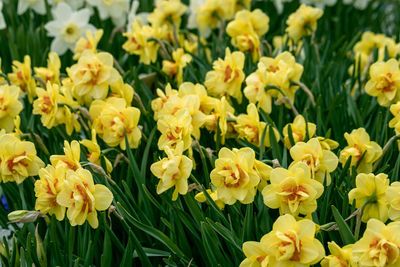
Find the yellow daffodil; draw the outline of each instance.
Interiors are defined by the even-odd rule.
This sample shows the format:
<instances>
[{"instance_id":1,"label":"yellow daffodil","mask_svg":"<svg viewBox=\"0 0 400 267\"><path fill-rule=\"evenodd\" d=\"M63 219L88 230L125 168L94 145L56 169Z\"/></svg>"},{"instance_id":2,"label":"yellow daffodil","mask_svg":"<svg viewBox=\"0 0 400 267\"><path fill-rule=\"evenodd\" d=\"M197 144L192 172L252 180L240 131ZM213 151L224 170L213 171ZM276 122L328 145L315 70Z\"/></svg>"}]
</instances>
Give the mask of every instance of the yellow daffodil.
<instances>
[{"instance_id":1,"label":"yellow daffodil","mask_svg":"<svg viewBox=\"0 0 400 267\"><path fill-rule=\"evenodd\" d=\"M296 216L300 214L306 215L310 214L317 209L317 200L322 194L324 190L323 185L315 180L311 179L311 175L310 170L306 164L302 162L298 162L290 166L288 170L281 168L272 169L270 175L270 184L265 187L262 192L265 205L273 209L279 209L281 214L286 214L288 213Z\"/></svg>"},{"instance_id":2,"label":"yellow daffodil","mask_svg":"<svg viewBox=\"0 0 400 267\"><path fill-rule=\"evenodd\" d=\"M93 127L101 138L110 146L114 147L119 145L124 150L126 149L125 132L126 132L130 148L138 148L141 138L141 132L138 126L140 115L139 109L132 107L127 107L124 98L109 97L106 101L100 100L95 100L90 107L89 113L93 119Z\"/></svg>"},{"instance_id":3,"label":"yellow daffodil","mask_svg":"<svg viewBox=\"0 0 400 267\"><path fill-rule=\"evenodd\" d=\"M260 177L254 168L255 160L255 154L253 150L249 148L245 148L229 150L230 149L224 147L219 151L218 158L215 162L215 166L210 175L211 181L216 187L218 194L218 198L226 204L230 205L234 204L237 200L244 204L252 203L257 190L256 189L260 181Z\"/></svg>"},{"instance_id":4,"label":"yellow daffodil","mask_svg":"<svg viewBox=\"0 0 400 267\"><path fill-rule=\"evenodd\" d=\"M219 208L219 209L223 210L225 206L225 203L222 201L218 199L218 194L217 190L213 191L210 190L212 189L208 189L206 190L209 195L215 203ZM194 196L197 201L202 203L207 201L207 199L204 193L202 192L199 193Z\"/></svg>"},{"instance_id":5,"label":"yellow daffodil","mask_svg":"<svg viewBox=\"0 0 400 267\"><path fill-rule=\"evenodd\" d=\"M262 57L260 61L266 67L267 75L267 85L273 85L278 87L284 92L291 102L294 102L294 97L298 87L291 83L295 81L300 81L303 71L303 66L295 61L295 57L291 53L287 52L279 53L275 58L266 57ZM271 92L272 96L277 97L279 100L284 97L280 91L273 89Z\"/></svg>"},{"instance_id":6,"label":"yellow daffodil","mask_svg":"<svg viewBox=\"0 0 400 267\"><path fill-rule=\"evenodd\" d=\"M292 266L309 266L318 263L325 255L324 248L320 241L315 238L316 226L310 219L303 219L298 221L289 213L278 218L273 225L272 231L262 237L261 243L269 256L269 267Z\"/></svg>"},{"instance_id":7,"label":"yellow daffodil","mask_svg":"<svg viewBox=\"0 0 400 267\"><path fill-rule=\"evenodd\" d=\"M4 132L0 134L0 145L1 149L0 154L0 174L2 182L16 182L19 184L23 182L26 177L30 176L36 176L40 168L44 167L44 163L37 155L35 147L33 143L28 141L21 141L16 137L9 134L5 134Z\"/></svg>"},{"instance_id":8,"label":"yellow daffodil","mask_svg":"<svg viewBox=\"0 0 400 267\"><path fill-rule=\"evenodd\" d=\"M332 150L336 149L339 145L339 143L331 139L323 137L318 136L315 138L317 138L321 145L322 149L327 150Z\"/></svg>"},{"instance_id":9,"label":"yellow daffodil","mask_svg":"<svg viewBox=\"0 0 400 267\"><path fill-rule=\"evenodd\" d=\"M168 114L165 110L168 109L165 107L171 103L175 106L178 106L181 98L178 96L178 92L176 89L172 89L171 85L168 83L165 88L165 91L161 90L162 89L157 89L157 94L159 97L153 100L152 99L151 105L152 109L154 112L154 118L156 121L161 117L167 113ZM176 108L176 112L180 108Z\"/></svg>"},{"instance_id":10,"label":"yellow daffodil","mask_svg":"<svg viewBox=\"0 0 400 267\"><path fill-rule=\"evenodd\" d=\"M122 34L129 39L123 44L123 49L127 51L128 53L133 54L140 56L139 61L145 64L149 65L150 63L154 63L157 59L157 55L160 44L150 39L153 38L160 38L160 31L151 26L147 25L142 26L140 20L135 20L132 24L130 33L126 33Z\"/></svg>"},{"instance_id":11,"label":"yellow daffodil","mask_svg":"<svg viewBox=\"0 0 400 267\"><path fill-rule=\"evenodd\" d=\"M362 221L367 222L371 218L378 219L385 223L388 218L388 204L386 198L386 191L389 185L389 180L386 174L381 173L375 176L375 175L371 173L367 174L363 173L359 173L356 178L356 187L348 193L350 205L355 201L355 208L363 208Z\"/></svg>"},{"instance_id":12,"label":"yellow daffodil","mask_svg":"<svg viewBox=\"0 0 400 267\"><path fill-rule=\"evenodd\" d=\"M97 142L96 133L95 129L92 129L91 133L92 135L92 139L90 140L88 139L84 139L80 141L81 144L87 148L88 152L87 157L90 162L95 164L99 166L103 166L101 164L101 156L102 156L100 147L98 143ZM110 161L104 156L103 156L106 167L108 173L111 173L112 169L112 165Z\"/></svg>"},{"instance_id":13,"label":"yellow daffodil","mask_svg":"<svg viewBox=\"0 0 400 267\"><path fill-rule=\"evenodd\" d=\"M224 96L217 102L214 108L214 111L209 115L207 117L205 121L205 127L209 130L215 132L214 139L220 138L221 144L225 144L225 139L235 136L235 130L233 124L228 122L228 119L235 119L234 115L234 109L228 102ZM217 135L219 130L219 137Z\"/></svg>"},{"instance_id":14,"label":"yellow daffodil","mask_svg":"<svg viewBox=\"0 0 400 267\"><path fill-rule=\"evenodd\" d=\"M105 186L100 184L94 184L92 174L87 170L80 168L75 171L67 170L62 190L58 194L56 200L58 204L67 208L67 216L72 226L81 225L87 220L92 228L97 228L98 224L97 211L102 211L108 209L113 200L113 195L109 189Z\"/></svg>"},{"instance_id":15,"label":"yellow daffodil","mask_svg":"<svg viewBox=\"0 0 400 267\"><path fill-rule=\"evenodd\" d=\"M268 73L266 67L262 62L259 62L257 70L249 75L246 79L246 86L244 89L244 94L251 104L252 103L257 104L257 107L262 109L265 113L271 113L272 109L272 97L269 91L265 90L268 83L268 77L267 79Z\"/></svg>"},{"instance_id":16,"label":"yellow daffodil","mask_svg":"<svg viewBox=\"0 0 400 267\"><path fill-rule=\"evenodd\" d=\"M323 13L323 10L302 4L295 12L291 14L286 22L287 26L286 31L288 35L292 40L296 42L302 38L310 34L315 31L317 27L317 23L318 19L322 17Z\"/></svg>"},{"instance_id":17,"label":"yellow daffodil","mask_svg":"<svg viewBox=\"0 0 400 267\"><path fill-rule=\"evenodd\" d=\"M46 90L39 87L36 90L38 98L33 102L33 114L41 115L41 121L44 126L50 129L58 124L60 122L57 120L60 116L59 108L59 104L63 102L59 90L59 86L56 84L52 84L48 81Z\"/></svg>"},{"instance_id":18,"label":"yellow daffodil","mask_svg":"<svg viewBox=\"0 0 400 267\"><path fill-rule=\"evenodd\" d=\"M334 153L329 150L322 149L320 142L317 138L311 138L307 143L299 142L294 146L290 150L290 154L294 161L293 165L296 162L302 162L306 163L309 168L311 172L312 178L324 184L325 178L326 176L326 184L330 186L331 180L330 173L334 171L338 164L338 157Z\"/></svg>"},{"instance_id":19,"label":"yellow daffodil","mask_svg":"<svg viewBox=\"0 0 400 267\"><path fill-rule=\"evenodd\" d=\"M316 131L316 125L313 123L307 122L306 124L304 117L301 115L297 115L294 120L293 123L288 123L288 124L284 126L283 131L284 140L283 140L286 147L290 149L292 146L290 142L289 133L289 125L290 125L292 133L293 140L295 144L299 142L303 142L307 136L307 132L308 134L308 138L312 138L314 135Z\"/></svg>"},{"instance_id":20,"label":"yellow daffodil","mask_svg":"<svg viewBox=\"0 0 400 267\"><path fill-rule=\"evenodd\" d=\"M55 167L49 164L47 167L39 170L39 175L40 179L35 182L35 197L36 195L35 209L45 214L49 214L50 215L54 214L59 221L63 220L65 216L65 207L58 204L56 200L57 196L64 186L64 182L66 171L67 170L64 165L59 165Z\"/></svg>"},{"instance_id":21,"label":"yellow daffodil","mask_svg":"<svg viewBox=\"0 0 400 267\"><path fill-rule=\"evenodd\" d=\"M24 62L14 61L13 60L13 64L12 68L13 72L8 74L8 77L12 84L13 84L20 87L21 91L26 94L27 94L30 101L36 96L36 86L35 81L32 77L31 66L31 60L30 56L26 55L24 58Z\"/></svg>"},{"instance_id":22,"label":"yellow daffodil","mask_svg":"<svg viewBox=\"0 0 400 267\"><path fill-rule=\"evenodd\" d=\"M67 69L68 74L73 82L73 96L82 104L84 103L89 105L94 99L105 99L109 91L109 86L119 81L120 76L117 70L113 68L113 57L110 53L103 52L95 54L90 50L85 50L79 59L78 63Z\"/></svg>"},{"instance_id":23,"label":"yellow daffodil","mask_svg":"<svg viewBox=\"0 0 400 267\"><path fill-rule=\"evenodd\" d=\"M328 246L331 254L325 257L321 262L321 266L324 267L355 267L357 266L353 264L351 260L352 254L352 249L353 245L352 244L344 246L345 247L341 248L334 242L328 242Z\"/></svg>"},{"instance_id":24,"label":"yellow daffodil","mask_svg":"<svg viewBox=\"0 0 400 267\"><path fill-rule=\"evenodd\" d=\"M104 30L100 29L93 34L89 29L86 33L86 38L82 37L76 42L74 51L75 53L73 59L77 61L85 50L90 50L94 53L97 53L97 46L101 39L103 35L103 31Z\"/></svg>"},{"instance_id":25,"label":"yellow daffodil","mask_svg":"<svg viewBox=\"0 0 400 267\"><path fill-rule=\"evenodd\" d=\"M61 61L57 53L53 52L48 53L47 68L45 67L34 68L35 75L41 79L47 84L49 82L52 84L60 84L59 76L60 76Z\"/></svg>"},{"instance_id":26,"label":"yellow daffodil","mask_svg":"<svg viewBox=\"0 0 400 267\"><path fill-rule=\"evenodd\" d=\"M266 164L261 161L257 160L255 160L254 168L255 170L258 174L260 178L260 182L258 185L258 189L261 193L265 187L270 179L271 172L273 168L270 166Z\"/></svg>"},{"instance_id":27,"label":"yellow daffodil","mask_svg":"<svg viewBox=\"0 0 400 267\"><path fill-rule=\"evenodd\" d=\"M64 144L64 155L52 155L50 158L51 163L53 166L62 165L66 167L66 168L74 171L81 167L80 162L80 146L78 141L74 140L70 143L69 143L65 139Z\"/></svg>"},{"instance_id":28,"label":"yellow daffodil","mask_svg":"<svg viewBox=\"0 0 400 267\"><path fill-rule=\"evenodd\" d=\"M183 15L186 11L187 7L186 5L182 4L180 0L161 0L156 2L154 11L148 15L148 20L153 26L158 27L165 25L168 25L171 29L173 24L176 29L179 29L181 23L181 19Z\"/></svg>"},{"instance_id":29,"label":"yellow daffodil","mask_svg":"<svg viewBox=\"0 0 400 267\"><path fill-rule=\"evenodd\" d=\"M242 249L244 254L246 258L242 261L239 267L266 267L270 266L270 258L266 249L266 245L262 241L258 242L252 241L248 241L244 243L243 242Z\"/></svg>"},{"instance_id":30,"label":"yellow daffodil","mask_svg":"<svg viewBox=\"0 0 400 267\"><path fill-rule=\"evenodd\" d=\"M14 120L17 115L22 111L23 107L22 103L18 100L20 92L20 90L17 86L4 84L6 85L0 85L0 129L5 129L7 133L13 131L14 127Z\"/></svg>"},{"instance_id":31,"label":"yellow daffodil","mask_svg":"<svg viewBox=\"0 0 400 267\"><path fill-rule=\"evenodd\" d=\"M370 137L364 128L354 129L350 134L346 132L344 136L348 144L340 153L339 161L341 162L344 167L349 157L351 157L350 167L358 165L357 170L358 173L368 173L372 172L373 163L381 157L382 153L382 148L376 142L370 141Z\"/></svg>"},{"instance_id":32,"label":"yellow daffodil","mask_svg":"<svg viewBox=\"0 0 400 267\"><path fill-rule=\"evenodd\" d=\"M207 0L204 4L197 9L197 14L196 21L203 36L207 37L210 33L210 29L214 29L219 26L219 25L223 20L227 20L232 18L234 14L234 7L232 0L225 1L221 0Z\"/></svg>"},{"instance_id":33,"label":"yellow daffodil","mask_svg":"<svg viewBox=\"0 0 400 267\"><path fill-rule=\"evenodd\" d=\"M264 34L268 32L269 26L269 17L259 9L256 9L251 12L247 10L243 10L236 13L235 19L228 24L226 30L227 34L232 38L231 41L233 46L237 47L240 51L245 52L249 52L252 54L253 62L259 59L261 55L260 45L261 45L260 39Z\"/></svg>"},{"instance_id":34,"label":"yellow daffodil","mask_svg":"<svg viewBox=\"0 0 400 267\"><path fill-rule=\"evenodd\" d=\"M226 47L225 59L219 59L213 63L213 70L208 72L206 75L205 81L204 83L208 90L211 95L219 97L224 96L230 96L236 99L240 104L242 100L241 84L244 80L245 76L243 72L245 57L243 53L238 51L231 53L230 49Z\"/></svg>"},{"instance_id":35,"label":"yellow daffodil","mask_svg":"<svg viewBox=\"0 0 400 267\"><path fill-rule=\"evenodd\" d=\"M164 150L168 147L173 149L181 142L183 142L183 150L188 150L192 142L191 131L192 133L191 117L187 109L183 109L179 111L173 116L169 115L163 116L157 123L157 127L161 134L158 142L158 146L160 150Z\"/></svg>"},{"instance_id":36,"label":"yellow daffodil","mask_svg":"<svg viewBox=\"0 0 400 267\"><path fill-rule=\"evenodd\" d=\"M395 58L400 52L397 48L394 39L388 37L382 34L376 34L372 32L368 31L363 33L361 40L355 44L353 50L354 54L355 62L353 66L350 67L350 74L352 74L354 70L354 66L356 66L356 68L360 67L359 73L363 73L367 71L369 66L368 62L371 62L374 51L376 48L378 51L378 61L384 61L386 52L387 51L389 58Z\"/></svg>"},{"instance_id":37,"label":"yellow daffodil","mask_svg":"<svg viewBox=\"0 0 400 267\"><path fill-rule=\"evenodd\" d=\"M389 120L389 127L395 129L396 135L399 134L400 134L400 101L395 104L392 104L390 107L390 111L394 117L390 122Z\"/></svg>"},{"instance_id":38,"label":"yellow daffodil","mask_svg":"<svg viewBox=\"0 0 400 267\"><path fill-rule=\"evenodd\" d=\"M174 150L168 147L165 148L165 150L167 157L160 160L161 161L156 162L151 165L150 169L154 176L160 179L160 180L157 186L157 193L161 194L167 190L175 186L175 188L172 196L172 200L176 200L178 196L178 193L182 195L186 194L188 190L188 185L187 180L189 177L192 170L193 164L192 160L182 154L183 152L183 144L181 141Z\"/></svg>"},{"instance_id":39,"label":"yellow daffodil","mask_svg":"<svg viewBox=\"0 0 400 267\"><path fill-rule=\"evenodd\" d=\"M247 140L251 143L257 146L260 146L261 141L264 131L265 127L267 127L264 139L264 143L263 146L270 147L271 145L269 131L273 131L277 143L279 141L280 137L278 130L268 125L264 122L260 122L258 113L257 109L255 105L251 103L247 107L247 114L243 114L239 115L236 119L235 129L238 133L239 137Z\"/></svg>"},{"instance_id":40,"label":"yellow daffodil","mask_svg":"<svg viewBox=\"0 0 400 267\"><path fill-rule=\"evenodd\" d=\"M215 107L219 103L219 99L218 99L208 96L207 91L203 85L199 84L194 84L190 82L185 82L179 87L178 92L179 97L184 97L188 95L194 95L198 96L200 101L200 105L199 110L205 114L210 114Z\"/></svg>"},{"instance_id":41,"label":"yellow daffodil","mask_svg":"<svg viewBox=\"0 0 400 267\"><path fill-rule=\"evenodd\" d=\"M400 229L400 222L393 222L386 225L382 222L376 219L372 219L367 222L367 227L362 238L353 245L352 252L352 260L360 267L374 266L385 267L392 267L399 266L400 260L400 241L399 237Z\"/></svg>"},{"instance_id":42,"label":"yellow daffodil","mask_svg":"<svg viewBox=\"0 0 400 267\"><path fill-rule=\"evenodd\" d=\"M400 182L394 182L387 188L386 193L386 198L389 205L389 209L388 213L389 217L392 221L399 221L400 219Z\"/></svg>"},{"instance_id":43,"label":"yellow daffodil","mask_svg":"<svg viewBox=\"0 0 400 267\"><path fill-rule=\"evenodd\" d=\"M400 99L400 75L399 62L395 59L391 59L386 62L378 62L373 64L370 68L370 78L365 87L365 91L372 96L376 96L379 104L382 106L388 106L392 103Z\"/></svg>"},{"instance_id":44,"label":"yellow daffodil","mask_svg":"<svg viewBox=\"0 0 400 267\"><path fill-rule=\"evenodd\" d=\"M173 61L164 60L162 63L163 64L162 71L172 78L174 78L179 86L183 81L183 70L186 66L186 65L192 61L192 57L188 54L185 54L185 52L182 48L178 48L177 50L172 53L172 57Z\"/></svg>"},{"instance_id":45,"label":"yellow daffodil","mask_svg":"<svg viewBox=\"0 0 400 267\"><path fill-rule=\"evenodd\" d=\"M124 82L121 76L119 80L119 81L110 86L111 92L110 96L115 97L119 97L125 99L126 102L128 106L130 106L132 102L135 92L132 86L127 83L124 83Z\"/></svg>"}]
</instances>

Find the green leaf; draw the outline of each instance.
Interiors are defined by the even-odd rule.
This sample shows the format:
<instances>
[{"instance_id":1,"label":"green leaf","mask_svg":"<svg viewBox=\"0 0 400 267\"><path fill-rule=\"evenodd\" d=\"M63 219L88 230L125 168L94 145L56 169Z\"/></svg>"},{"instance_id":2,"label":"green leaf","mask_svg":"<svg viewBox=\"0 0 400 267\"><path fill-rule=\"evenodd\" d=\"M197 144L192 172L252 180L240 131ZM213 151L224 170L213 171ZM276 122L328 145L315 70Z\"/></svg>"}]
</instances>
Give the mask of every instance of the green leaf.
<instances>
[{"instance_id":1,"label":"green leaf","mask_svg":"<svg viewBox=\"0 0 400 267\"><path fill-rule=\"evenodd\" d=\"M356 242L356 241L349 227L340 214L336 207L332 205L333 206L331 206L334 218L338 226L341 237L344 245L352 244Z\"/></svg>"}]
</instances>

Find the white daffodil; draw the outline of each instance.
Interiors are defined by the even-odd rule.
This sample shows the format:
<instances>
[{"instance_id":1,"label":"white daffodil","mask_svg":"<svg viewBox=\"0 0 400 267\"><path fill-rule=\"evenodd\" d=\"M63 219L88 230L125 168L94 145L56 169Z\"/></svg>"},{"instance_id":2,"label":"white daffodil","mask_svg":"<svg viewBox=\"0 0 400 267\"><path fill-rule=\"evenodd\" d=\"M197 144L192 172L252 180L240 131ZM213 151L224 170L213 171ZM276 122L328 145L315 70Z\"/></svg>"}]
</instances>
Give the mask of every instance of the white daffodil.
<instances>
[{"instance_id":1,"label":"white daffodil","mask_svg":"<svg viewBox=\"0 0 400 267\"><path fill-rule=\"evenodd\" d=\"M103 20L110 18L111 18L114 24L118 26L122 26L125 25L127 16L129 9L129 0L87 0L88 3L98 9L100 17Z\"/></svg>"},{"instance_id":2,"label":"white daffodil","mask_svg":"<svg viewBox=\"0 0 400 267\"><path fill-rule=\"evenodd\" d=\"M188 10L189 14L188 23L187 27L190 29L198 29L197 16L197 12L198 8L202 7L206 2L206 0L190 0L190 4Z\"/></svg>"},{"instance_id":3,"label":"white daffodil","mask_svg":"<svg viewBox=\"0 0 400 267\"><path fill-rule=\"evenodd\" d=\"M336 4L337 0L301 0L301 3L304 4L308 5L312 5L318 8L323 9L324 9L325 6L332 6Z\"/></svg>"},{"instance_id":4,"label":"white daffodil","mask_svg":"<svg viewBox=\"0 0 400 267\"><path fill-rule=\"evenodd\" d=\"M44 26L47 31L49 36L54 37L51 46L51 51L58 53L60 55L64 54L69 48L73 52L75 45L76 41L81 37L89 30L95 32L95 27L89 24L89 21L92 11L86 8L77 11L73 11L71 7L67 4L61 1L52 11L54 20L49 22Z\"/></svg>"},{"instance_id":5,"label":"white daffodil","mask_svg":"<svg viewBox=\"0 0 400 267\"><path fill-rule=\"evenodd\" d=\"M50 0L49 3L53 5L57 5L59 3L64 2L68 4L75 10L76 10L82 7L85 1L86 0Z\"/></svg>"},{"instance_id":6,"label":"white daffodil","mask_svg":"<svg viewBox=\"0 0 400 267\"><path fill-rule=\"evenodd\" d=\"M128 16L128 25L127 30L130 34L132 30L132 25L135 20L138 20L144 25L148 24L148 20L147 19L149 13L145 12L137 13L137 12L139 5L139 1L135 0L134 0L131 5L131 7Z\"/></svg>"},{"instance_id":7,"label":"white daffodil","mask_svg":"<svg viewBox=\"0 0 400 267\"><path fill-rule=\"evenodd\" d=\"M371 0L343 0L343 3L346 4L353 4L355 8L362 10L364 10L368 5L370 1Z\"/></svg>"},{"instance_id":8,"label":"white daffodil","mask_svg":"<svg viewBox=\"0 0 400 267\"><path fill-rule=\"evenodd\" d=\"M46 13L46 9L44 0L19 0L18 3L18 8L17 12L19 16L20 15L26 12L28 8L32 9L33 10L37 13L43 15Z\"/></svg>"},{"instance_id":9,"label":"white daffodil","mask_svg":"<svg viewBox=\"0 0 400 267\"><path fill-rule=\"evenodd\" d=\"M0 30L3 29L7 28L6 27L6 25L4 17L2 11L3 4L2 0L0 0Z\"/></svg>"}]
</instances>

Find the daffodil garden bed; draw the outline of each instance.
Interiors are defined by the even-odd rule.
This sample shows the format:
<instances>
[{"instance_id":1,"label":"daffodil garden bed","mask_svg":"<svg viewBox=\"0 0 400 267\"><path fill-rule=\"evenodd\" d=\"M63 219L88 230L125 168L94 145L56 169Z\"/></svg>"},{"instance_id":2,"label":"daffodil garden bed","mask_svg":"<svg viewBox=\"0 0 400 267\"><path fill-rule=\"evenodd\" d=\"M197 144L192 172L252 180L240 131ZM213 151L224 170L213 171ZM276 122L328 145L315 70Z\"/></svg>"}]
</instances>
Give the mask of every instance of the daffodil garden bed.
<instances>
[{"instance_id":1,"label":"daffodil garden bed","mask_svg":"<svg viewBox=\"0 0 400 267\"><path fill-rule=\"evenodd\" d=\"M2 266L258 266L300 267L305 266L342 267L400 266L400 160L398 140L400 136L400 1L338 0L273 0L268 1L232 0L160 0L155 2L143 0L0 0L0 257Z\"/></svg>"}]
</instances>

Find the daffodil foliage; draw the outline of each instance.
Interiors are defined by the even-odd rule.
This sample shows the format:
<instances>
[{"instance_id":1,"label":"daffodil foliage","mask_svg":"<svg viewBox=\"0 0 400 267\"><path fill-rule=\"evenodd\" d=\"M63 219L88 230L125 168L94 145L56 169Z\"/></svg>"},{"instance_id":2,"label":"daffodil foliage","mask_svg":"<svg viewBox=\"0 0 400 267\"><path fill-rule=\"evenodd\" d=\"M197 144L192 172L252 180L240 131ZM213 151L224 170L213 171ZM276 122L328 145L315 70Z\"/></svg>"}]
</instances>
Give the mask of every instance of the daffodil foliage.
<instances>
[{"instance_id":1,"label":"daffodil foliage","mask_svg":"<svg viewBox=\"0 0 400 267\"><path fill-rule=\"evenodd\" d=\"M400 267L400 0L20 0L0 0L0 266L229 266L252 267Z\"/></svg>"}]
</instances>

